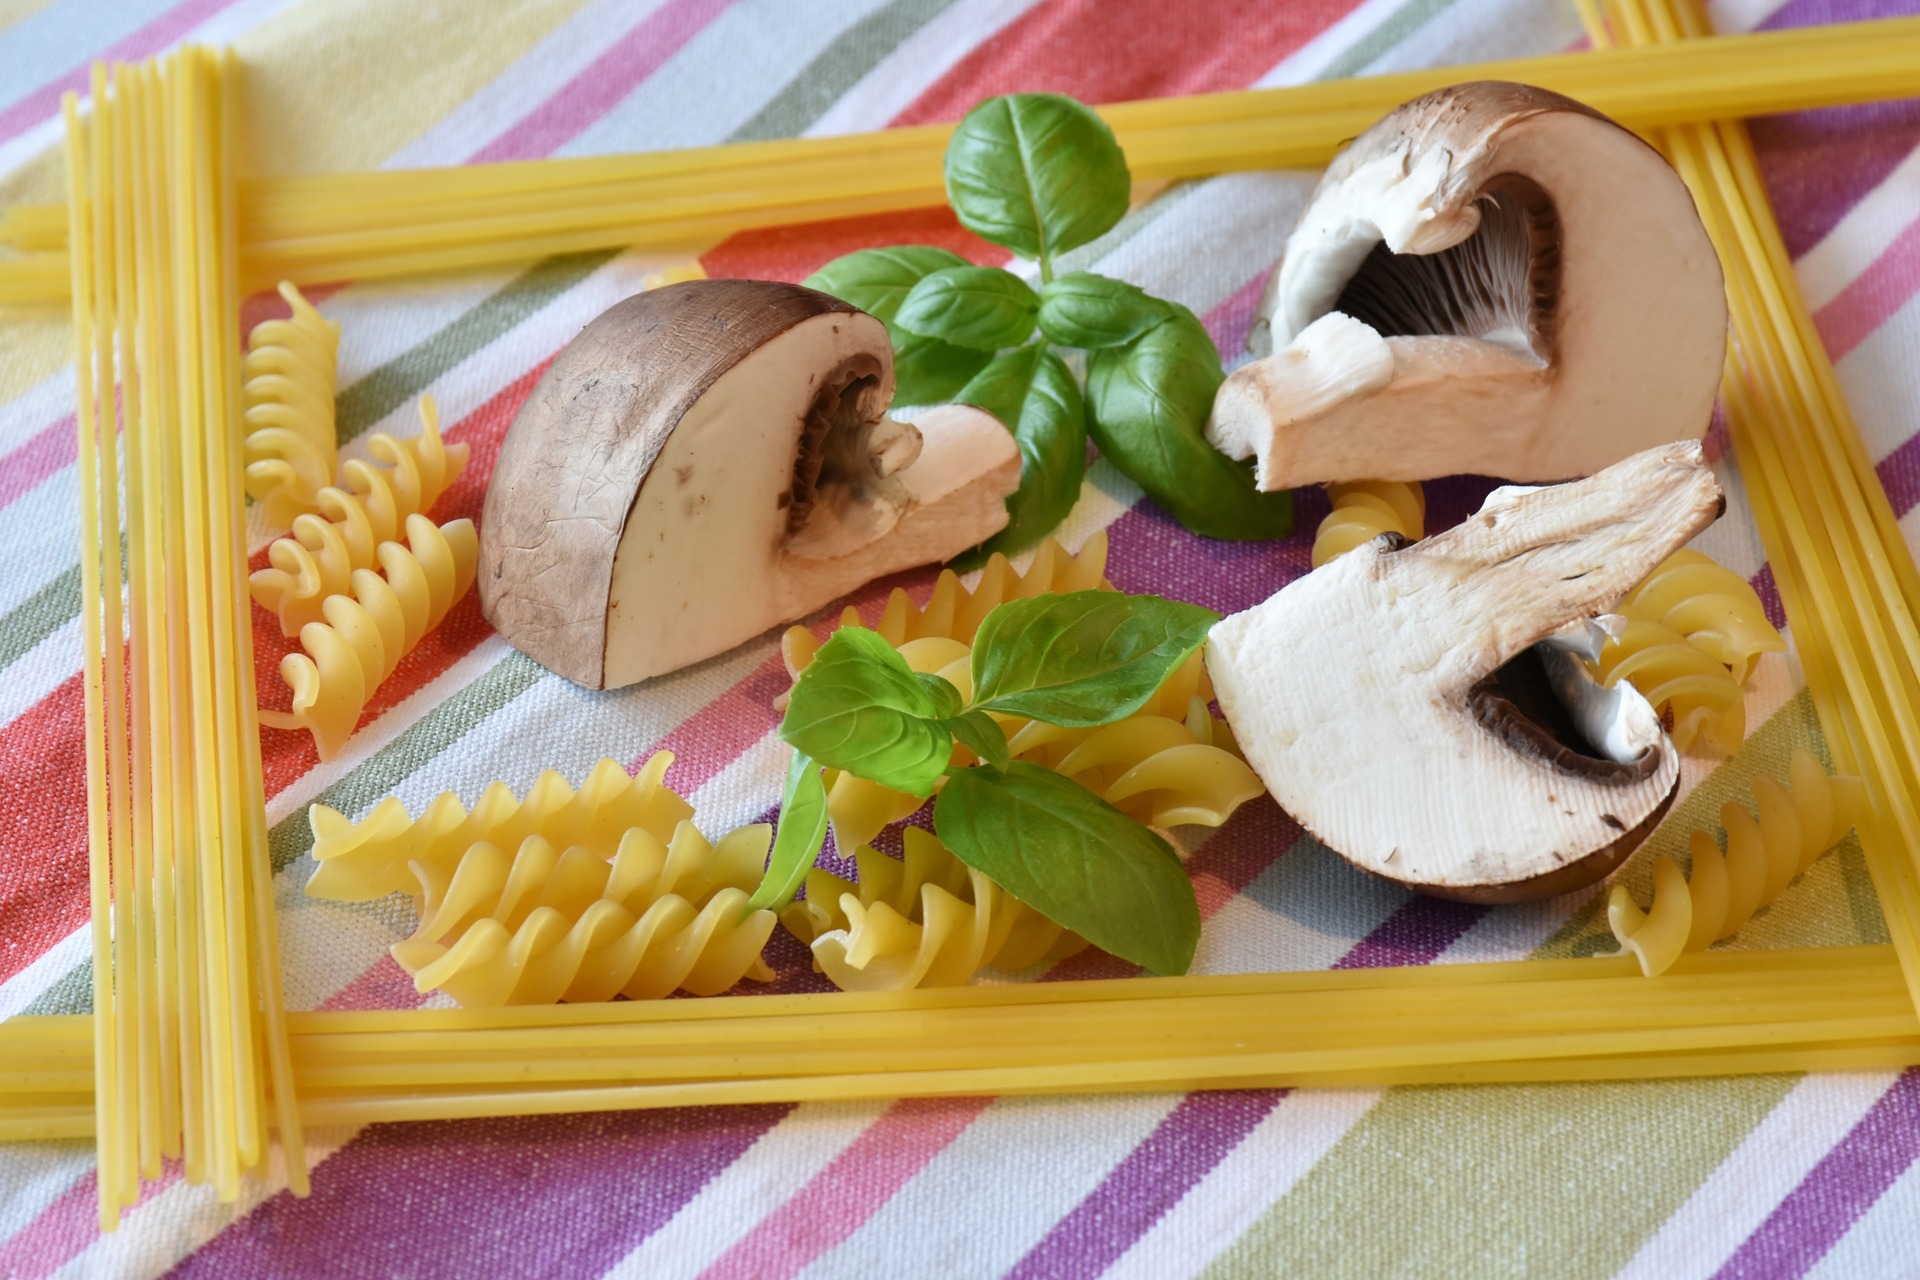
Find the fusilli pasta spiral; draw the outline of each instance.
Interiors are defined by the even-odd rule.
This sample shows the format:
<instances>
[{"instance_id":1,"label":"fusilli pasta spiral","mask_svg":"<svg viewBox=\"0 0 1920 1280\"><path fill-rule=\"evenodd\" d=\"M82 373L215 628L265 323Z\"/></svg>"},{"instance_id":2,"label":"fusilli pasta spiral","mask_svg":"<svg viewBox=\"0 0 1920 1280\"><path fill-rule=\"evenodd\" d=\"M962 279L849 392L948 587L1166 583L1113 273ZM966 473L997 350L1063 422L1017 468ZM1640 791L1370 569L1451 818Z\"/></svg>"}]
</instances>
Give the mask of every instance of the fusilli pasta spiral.
<instances>
[{"instance_id":1,"label":"fusilli pasta spiral","mask_svg":"<svg viewBox=\"0 0 1920 1280\"><path fill-rule=\"evenodd\" d=\"M774 976L760 956L776 921L772 910L742 912L762 873L772 834L766 824L742 828L711 845L689 821L681 821L666 843L641 826L624 832L611 858L581 845L561 850L540 834L527 835L513 855L492 841L473 844L452 868L415 861L421 896L421 922L413 935L390 949L422 994L440 989L467 1006L658 998L680 988L697 995L719 994L745 978L764 981Z\"/></svg>"},{"instance_id":2,"label":"fusilli pasta spiral","mask_svg":"<svg viewBox=\"0 0 1920 1280\"><path fill-rule=\"evenodd\" d=\"M584 847L602 859L611 859L628 831L639 828L661 843L669 842L680 823L692 817L692 807L663 783L674 756L660 750L631 777L615 759L601 759L577 791L556 771L543 772L521 800L504 782L492 783L469 811L453 792L441 793L415 820L396 796L384 800L357 824L327 806L316 804L308 810L317 868L305 889L310 896L339 901L367 901L419 887L418 865L432 875L448 875L471 847L482 842L515 849L535 834L557 848Z\"/></svg>"},{"instance_id":3,"label":"fusilli pasta spiral","mask_svg":"<svg viewBox=\"0 0 1920 1280\"><path fill-rule=\"evenodd\" d=\"M250 575L249 588L256 602L279 618L283 634L296 637L307 624L322 620L327 597L348 593L354 571L373 568L380 545L400 538L412 515L423 514L460 475L470 454L467 444L446 445L439 434L437 408L431 396L423 396L419 404L422 432L405 440L380 432L369 438L368 447L376 462L353 458L341 468L343 487L327 486L315 496L319 514L303 514L292 521L292 536L279 538L268 549L269 566Z\"/></svg>"},{"instance_id":4,"label":"fusilli pasta spiral","mask_svg":"<svg viewBox=\"0 0 1920 1280\"><path fill-rule=\"evenodd\" d=\"M1423 487L1417 482L1367 480L1336 483L1326 486L1333 509L1320 522L1311 554L1312 566L1316 568L1388 531L1416 541L1424 536L1425 501Z\"/></svg>"},{"instance_id":5,"label":"fusilli pasta spiral","mask_svg":"<svg viewBox=\"0 0 1920 1280\"><path fill-rule=\"evenodd\" d=\"M330 759L347 741L372 694L402 659L472 585L479 551L473 523L463 518L438 527L422 515L407 516L407 545L386 541L376 552L384 573L358 568L350 577L351 594L334 594L323 600L323 621L308 622L299 631L303 653L290 653L281 660L280 673L292 691L291 712L261 711L261 722L277 728L310 730L321 759Z\"/></svg>"},{"instance_id":6,"label":"fusilli pasta spiral","mask_svg":"<svg viewBox=\"0 0 1920 1280\"><path fill-rule=\"evenodd\" d=\"M1862 780L1846 775L1829 775L1810 752L1800 749L1789 764L1790 787L1764 776L1756 779L1753 790L1759 817L1731 801L1720 810L1728 841L1724 856L1710 834L1696 830L1691 837L1692 869L1689 879L1671 859L1661 858L1654 865L1655 888L1651 910L1643 913L1622 885L1614 885L1608 900L1608 923L1624 950L1634 953L1648 977L1667 971L1683 951L1699 950L1738 931L1759 908L1769 904L1825 851L1845 837L1865 801Z\"/></svg>"},{"instance_id":7,"label":"fusilli pasta spiral","mask_svg":"<svg viewBox=\"0 0 1920 1280\"><path fill-rule=\"evenodd\" d=\"M290 282L281 282L278 291L292 309L291 318L265 320L252 329L242 367L245 429L245 487L250 497L263 504L267 521L275 527L288 527L298 516L319 510L318 493L333 481L337 459L334 397L339 324L325 320Z\"/></svg>"},{"instance_id":8,"label":"fusilli pasta spiral","mask_svg":"<svg viewBox=\"0 0 1920 1280\"><path fill-rule=\"evenodd\" d=\"M864 846L855 853L859 882L853 885L818 868L807 877L805 900L793 904L781 914L782 925L812 948L817 967L842 990L883 990L964 985L984 966L1012 969L1065 958L1086 947L1086 942L1009 895L980 872L964 865L930 832L908 827L904 833L905 858L899 862Z\"/></svg>"},{"instance_id":9,"label":"fusilli pasta spiral","mask_svg":"<svg viewBox=\"0 0 1920 1280\"><path fill-rule=\"evenodd\" d=\"M1698 742L1723 755L1736 751L1745 737L1745 701L1742 686L1761 653L1785 651L1785 640L1768 620L1757 594L1747 580L1697 551L1685 547L1668 558L1615 607L1624 621L1603 649L1595 674L1604 685L1627 679L1671 722L1671 737L1683 751Z\"/></svg>"}]
</instances>

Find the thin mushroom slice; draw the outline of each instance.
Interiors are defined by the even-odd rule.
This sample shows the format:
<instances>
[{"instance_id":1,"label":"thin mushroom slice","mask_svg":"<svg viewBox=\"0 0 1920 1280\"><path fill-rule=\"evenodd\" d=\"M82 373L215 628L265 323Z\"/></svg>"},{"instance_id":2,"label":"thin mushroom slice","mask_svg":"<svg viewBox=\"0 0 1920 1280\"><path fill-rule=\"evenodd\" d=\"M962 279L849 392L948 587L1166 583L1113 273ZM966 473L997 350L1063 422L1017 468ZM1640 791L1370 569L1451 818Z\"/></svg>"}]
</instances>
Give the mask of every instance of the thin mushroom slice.
<instances>
[{"instance_id":1,"label":"thin mushroom slice","mask_svg":"<svg viewBox=\"0 0 1920 1280\"><path fill-rule=\"evenodd\" d=\"M1546 482L1586 475L1646 447L1706 433L1724 355L1727 316L1721 268L1684 184L1661 156L1630 132L1574 101L1529 86L1479 81L1443 89L1401 106L1347 147L1324 176L1268 284L1248 345L1259 358L1230 376L1216 398L1208 436L1225 454L1254 460L1262 489L1359 479L1417 480L1467 472Z\"/></svg>"},{"instance_id":2,"label":"thin mushroom slice","mask_svg":"<svg viewBox=\"0 0 1920 1280\"><path fill-rule=\"evenodd\" d=\"M890 341L881 322L830 296L787 283L727 280L686 282L627 298L593 321L561 352L518 413L496 463L482 516L479 583L483 613L510 643L557 673L591 688L617 688L715 656L778 624L803 617L875 578L956 555L1005 527L1005 498L1017 487L1021 457L1007 428L979 409L946 405L907 425L884 415L895 388Z\"/></svg>"},{"instance_id":3,"label":"thin mushroom slice","mask_svg":"<svg viewBox=\"0 0 1920 1280\"><path fill-rule=\"evenodd\" d=\"M1418 544L1384 536L1298 579L1261 604L1214 626L1206 654L1217 697L1247 758L1281 805L1321 841L1359 867L1435 896L1494 903L1548 896L1590 884L1618 865L1665 811L1677 784L1680 758L1645 701L1591 684L1574 655L1593 641L1587 624L1723 510L1723 497L1696 441L1642 452L1583 481L1536 489L1497 490L1474 517Z\"/></svg>"}]
</instances>

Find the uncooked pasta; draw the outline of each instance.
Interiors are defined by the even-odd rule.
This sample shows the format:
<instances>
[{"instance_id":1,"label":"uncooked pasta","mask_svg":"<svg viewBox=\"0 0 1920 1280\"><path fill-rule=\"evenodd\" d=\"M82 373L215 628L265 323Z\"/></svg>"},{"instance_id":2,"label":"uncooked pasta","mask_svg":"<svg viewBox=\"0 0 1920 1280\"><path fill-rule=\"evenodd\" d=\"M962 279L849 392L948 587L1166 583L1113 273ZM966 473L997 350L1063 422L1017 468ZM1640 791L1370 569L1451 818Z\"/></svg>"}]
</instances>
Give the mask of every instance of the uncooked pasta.
<instances>
[{"instance_id":1,"label":"uncooked pasta","mask_svg":"<svg viewBox=\"0 0 1920 1280\"><path fill-rule=\"evenodd\" d=\"M965 985L983 966L1014 970L1063 959L1085 948L1086 942L1014 898L979 871L959 862L931 832L911 827L904 831L904 860L896 860L865 846L856 851L857 881L852 884L818 867L807 876L805 897L781 912L781 923L812 949L816 967L843 990L888 990Z\"/></svg>"},{"instance_id":2,"label":"uncooked pasta","mask_svg":"<svg viewBox=\"0 0 1920 1280\"><path fill-rule=\"evenodd\" d=\"M254 327L242 366L247 493L264 506L267 523L276 528L288 528L298 516L319 511L319 492L333 482L337 464L334 390L339 326L322 318L293 284L283 281L278 290L293 312L289 319L267 319Z\"/></svg>"},{"instance_id":3,"label":"uncooked pasta","mask_svg":"<svg viewBox=\"0 0 1920 1280\"><path fill-rule=\"evenodd\" d=\"M1425 503L1423 487L1417 482L1365 480L1330 484L1326 487L1332 508L1318 526L1310 561L1315 568L1384 533L1394 533L1414 542L1424 537Z\"/></svg>"},{"instance_id":4,"label":"uncooked pasta","mask_svg":"<svg viewBox=\"0 0 1920 1280\"><path fill-rule=\"evenodd\" d=\"M251 574L249 586L256 603L278 616L283 634L297 637L306 624L323 620L327 598L350 593L354 571L376 567L380 544L404 538L410 517L425 513L464 470L470 451L465 443L446 445L439 432L437 407L431 396L422 396L418 408L422 429L417 435L404 438L376 432L367 442L373 461L352 458L341 469L341 485L322 488L316 496L317 514L302 514L292 521L292 534L269 545L269 566Z\"/></svg>"},{"instance_id":5,"label":"uncooked pasta","mask_svg":"<svg viewBox=\"0 0 1920 1280\"><path fill-rule=\"evenodd\" d=\"M388 797L357 823L322 804L308 810L317 867L306 888L308 895L342 901L366 901L419 888L419 873L410 863L447 876L471 847L485 841L503 848L517 848L529 836L538 835L558 848L584 847L610 859L627 832L639 827L663 843L670 841L680 823L693 817L691 806L663 784L674 756L663 750L652 755L633 775L611 758L598 762L577 792L558 771L543 772L521 800L503 781L491 784L470 811L453 792L442 793L415 819L397 797Z\"/></svg>"},{"instance_id":6,"label":"uncooked pasta","mask_svg":"<svg viewBox=\"0 0 1920 1280\"><path fill-rule=\"evenodd\" d=\"M1692 871L1688 878L1671 859L1659 858L1654 865L1655 887L1651 910L1643 913L1622 885L1614 885L1608 901L1608 923L1624 949L1634 954L1649 977L1667 971L1684 950L1699 950L1738 931L1757 910L1770 904L1796 877L1849 832L1864 803L1864 789L1858 777L1829 775L1812 754L1802 748L1791 758L1788 787L1765 775L1755 780L1753 793L1758 815L1731 801L1720 809L1727 842L1724 856L1711 834L1697 830L1691 835Z\"/></svg>"},{"instance_id":7,"label":"uncooked pasta","mask_svg":"<svg viewBox=\"0 0 1920 1280\"><path fill-rule=\"evenodd\" d=\"M391 949L423 994L439 989L468 1006L659 998L676 990L715 996L745 979L765 981L773 976L760 956L776 920L771 910L743 911L761 875L771 840L770 826L738 828L714 845L688 821L682 821L665 844L642 826L623 833L611 859L578 844L563 851L539 834L528 835L513 854L490 841L473 844L451 869L415 862L420 888L420 923L412 936Z\"/></svg>"},{"instance_id":8,"label":"uncooked pasta","mask_svg":"<svg viewBox=\"0 0 1920 1280\"><path fill-rule=\"evenodd\" d=\"M376 551L383 573L360 568L352 573L349 593L332 594L322 601L322 621L306 622L299 631L303 651L284 656L279 671L293 693L290 712L260 711L261 724L311 732L321 760L332 758L344 747L373 693L404 657L472 585L478 557L477 535L471 520L459 519L438 527L422 515L407 516L407 543L383 542ZM304 547L294 543L295 555L308 556Z\"/></svg>"}]
</instances>

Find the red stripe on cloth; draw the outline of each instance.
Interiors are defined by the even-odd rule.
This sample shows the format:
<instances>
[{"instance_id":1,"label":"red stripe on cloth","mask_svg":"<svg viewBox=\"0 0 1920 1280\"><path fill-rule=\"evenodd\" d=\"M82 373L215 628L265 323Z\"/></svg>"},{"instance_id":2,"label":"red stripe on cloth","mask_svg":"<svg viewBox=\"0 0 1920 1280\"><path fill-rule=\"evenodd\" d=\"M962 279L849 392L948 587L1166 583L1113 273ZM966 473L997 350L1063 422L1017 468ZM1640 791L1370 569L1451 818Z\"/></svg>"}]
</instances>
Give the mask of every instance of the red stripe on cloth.
<instances>
[{"instance_id":1,"label":"red stripe on cloth","mask_svg":"<svg viewBox=\"0 0 1920 1280\"><path fill-rule=\"evenodd\" d=\"M36 488L54 474L74 464L78 449L75 413L69 413L38 431L0 461L0 508L4 508Z\"/></svg>"},{"instance_id":2,"label":"red stripe on cloth","mask_svg":"<svg viewBox=\"0 0 1920 1280\"><path fill-rule=\"evenodd\" d=\"M1893 240L1877 259L1814 316L1815 325L1832 360L1837 363L1856 348L1920 293L1920 221L1915 221Z\"/></svg>"},{"instance_id":3,"label":"red stripe on cloth","mask_svg":"<svg viewBox=\"0 0 1920 1280\"><path fill-rule=\"evenodd\" d=\"M520 121L469 158L468 164L530 159L546 156L563 146L612 109L731 5L732 0L669 0L624 35L575 78Z\"/></svg>"},{"instance_id":4,"label":"red stripe on cloth","mask_svg":"<svg viewBox=\"0 0 1920 1280\"><path fill-rule=\"evenodd\" d=\"M44 84L0 112L0 141L7 141L32 126L56 114L61 95L68 91L85 92L92 61L137 61L162 50L211 17L229 7L235 0L186 0L96 54L85 66L71 69L54 80Z\"/></svg>"},{"instance_id":5,"label":"red stripe on cloth","mask_svg":"<svg viewBox=\"0 0 1920 1280\"><path fill-rule=\"evenodd\" d=\"M786 1280L847 1239L934 1157L954 1140L993 1102L990 1098L905 1099L891 1107L796 1195L782 1204L702 1273L701 1280Z\"/></svg>"},{"instance_id":6,"label":"red stripe on cloth","mask_svg":"<svg viewBox=\"0 0 1920 1280\"><path fill-rule=\"evenodd\" d=\"M983 98L1002 93L1039 91L1068 94L1091 104L1244 88L1355 7L1358 0L1297 0L1283 5L1264 0L1222 0L1199 15L1189 6L1153 0L1050 0L1022 15L970 53L896 119L895 125L957 120Z\"/></svg>"}]
</instances>

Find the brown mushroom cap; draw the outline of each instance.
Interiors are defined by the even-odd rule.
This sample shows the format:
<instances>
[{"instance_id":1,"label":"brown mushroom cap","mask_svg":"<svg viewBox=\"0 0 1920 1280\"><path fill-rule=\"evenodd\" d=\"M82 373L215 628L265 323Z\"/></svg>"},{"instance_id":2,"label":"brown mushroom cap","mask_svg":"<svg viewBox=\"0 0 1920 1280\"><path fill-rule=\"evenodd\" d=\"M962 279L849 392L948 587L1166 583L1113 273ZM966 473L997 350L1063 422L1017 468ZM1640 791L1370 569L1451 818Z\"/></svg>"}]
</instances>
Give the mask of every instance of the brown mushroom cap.
<instances>
[{"instance_id":1,"label":"brown mushroom cap","mask_svg":"<svg viewBox=\"0 0 1920 1280\"><path fill-rule=\"evenodd\" d=\"M1020 457L1006 429L979 411L954 409L928 416L921 432L883 417L894 390L890 341L882 323L830 295L775 281L695 281L650 291L618 303L588 325L553 362L517 415L496 464L483 511L479 581L483 613L511 643L559 674L590 687L616 687L714 656L781 622L803 616L875 577L959 553L1005 525L1004 499L1017 483Z\"/></svg>"},{"instance_id":2,"label":"brown mushroom cap","mask_svg":"<svg viewBox=\"0 0 1920 1280\"><path fill-rule=\"evenodd\" d=\"M1727 313L1720 267L1684 184L1651 146L1582 104L1538 88L1477 81L1437 91L1397 108L1343 151L1323 178L1271 279L1249 347L1274 353L1234 372L1217 398L1210 436L1230 457L1256 457L1264 489L1363 478L1423 479L1466 471L1536 482L1582 476L1656 443L1705 434L1724 358Z\"/></svg>"}]
</instances>

